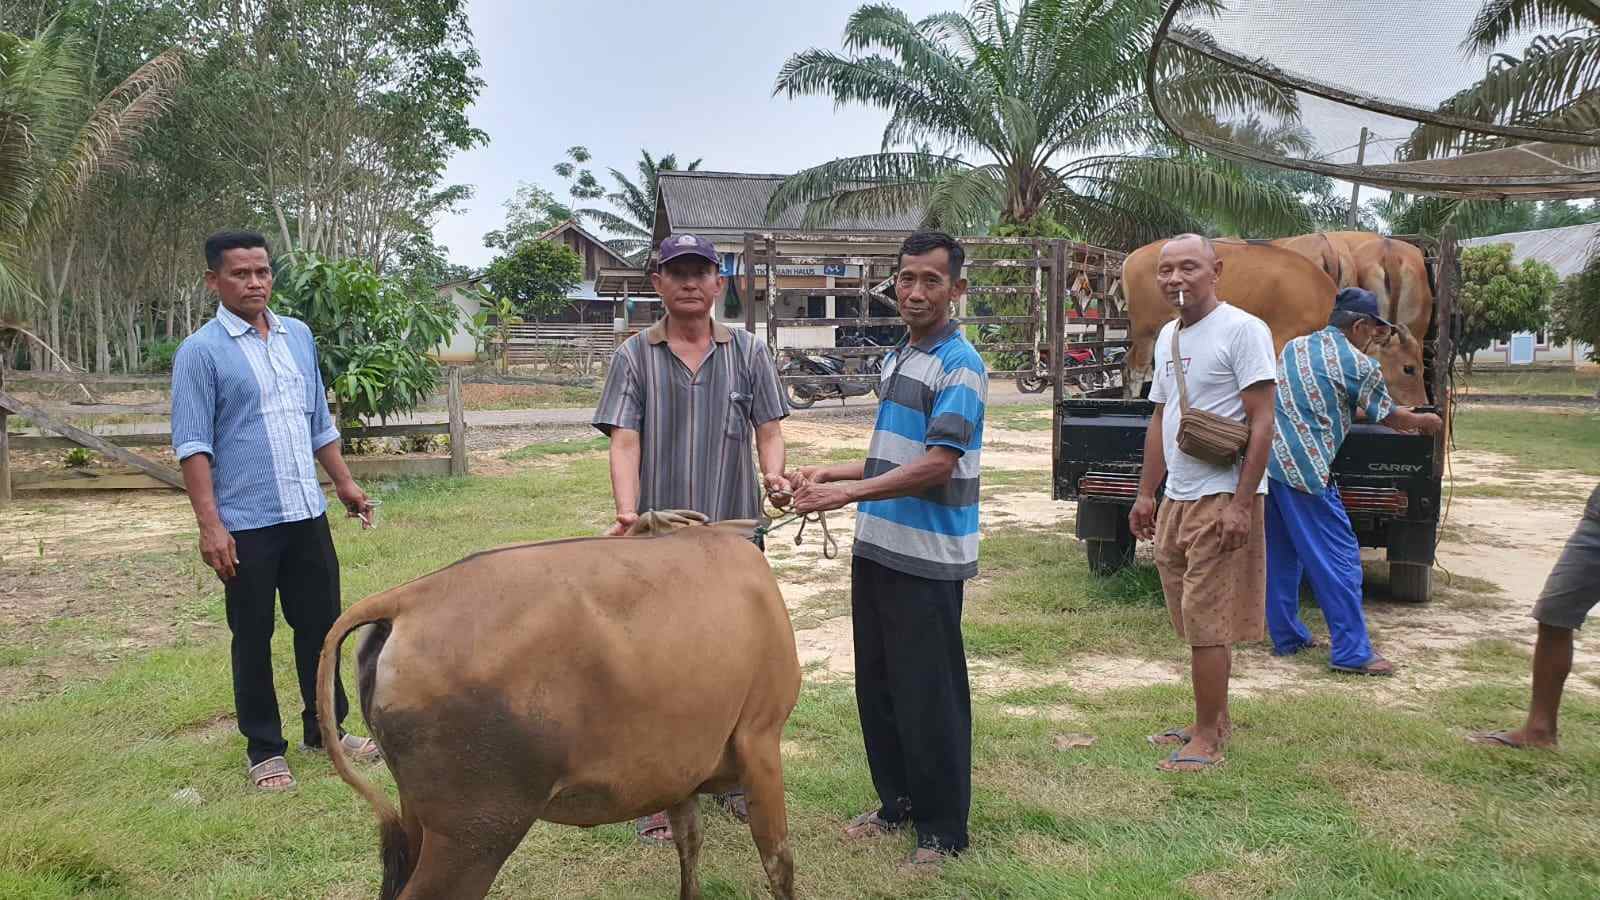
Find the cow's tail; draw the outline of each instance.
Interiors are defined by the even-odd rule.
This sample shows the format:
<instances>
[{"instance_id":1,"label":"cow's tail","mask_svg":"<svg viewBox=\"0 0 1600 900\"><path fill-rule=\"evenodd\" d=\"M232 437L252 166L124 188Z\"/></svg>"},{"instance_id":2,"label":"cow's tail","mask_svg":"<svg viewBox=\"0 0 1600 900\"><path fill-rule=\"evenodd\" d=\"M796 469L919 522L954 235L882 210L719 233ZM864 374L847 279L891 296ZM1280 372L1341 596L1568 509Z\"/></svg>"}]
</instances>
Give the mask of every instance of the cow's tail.
<instances>
[{"instance_id":1,"label":"cow's tail","mask_svg":"<svg viewBox=\"0 0 1600 900\"><path fill-rule=\"evenodd\" d=\"M378 819L383 875L380 900L392 900L398 896L417 864L410 854L411 841L399 812L383 792L355 771L340 742L334 699L335 677L338 670L341 644L348 633L363 625L376 624L386 629L398 610L398 595L392 591L364 599L345 611L330 629L321 652L318 671L317 700L318 715L323 744L337 774L370 804ZM363 703L363 713L367 713L367 704Z\"/></svg>"},{"instance_id":2,"label":"cow's tail","mask_svg":"<svg viewBox=\"0 0 1600 900\"><path fill-rule=\"evenodd\" d=\"M1389 238L1385 238L1381 260L1389 309L1383 311L1384 318L1393 323L1399 320L1402 299L1401 294L1406 284L1400 264L1399 256L1394 247L1394 242Z\"/></svg>"}]
</instances>

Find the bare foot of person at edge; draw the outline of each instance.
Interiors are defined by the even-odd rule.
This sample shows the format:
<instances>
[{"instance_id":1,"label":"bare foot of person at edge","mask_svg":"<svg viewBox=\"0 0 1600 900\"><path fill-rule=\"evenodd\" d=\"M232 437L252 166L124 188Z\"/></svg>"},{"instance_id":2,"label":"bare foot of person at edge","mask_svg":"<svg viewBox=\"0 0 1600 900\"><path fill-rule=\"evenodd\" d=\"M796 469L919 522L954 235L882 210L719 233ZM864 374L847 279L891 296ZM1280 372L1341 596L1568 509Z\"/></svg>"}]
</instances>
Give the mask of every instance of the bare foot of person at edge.
<instances>
[{"instance_id":1,"label":"bare foot of person at edge","mask_svg":"<svg viewBox=\"0 0 1600 900\"><path fill-rule=\"evenodd\" d=\"M1517 729L1474 732L1469 734L1466 739L1472 743L1490 746L1506 747L1514 749L1528 749L1532 748L1553 749L1558 745L1556 734L1551 733L1537 732L1525 726Z\"/></svg>"}]
</instances>

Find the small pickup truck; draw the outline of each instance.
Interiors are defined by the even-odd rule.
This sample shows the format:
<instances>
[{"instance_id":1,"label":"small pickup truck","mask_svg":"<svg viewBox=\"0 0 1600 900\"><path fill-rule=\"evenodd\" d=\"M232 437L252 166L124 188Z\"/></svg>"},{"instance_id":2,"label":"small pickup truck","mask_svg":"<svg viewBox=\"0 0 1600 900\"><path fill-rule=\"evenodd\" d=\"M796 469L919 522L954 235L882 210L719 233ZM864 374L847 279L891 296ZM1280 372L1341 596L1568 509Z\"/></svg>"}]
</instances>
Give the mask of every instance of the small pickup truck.
<instances>
[{"instance_id":1,"label":"small pickup truck","mask_svg":"<svg viewBox=\"0 0 1600 900\"><path fill-rule=\"evenodd\" d=\"M1428 600L1441 512L1441 492L1450 422L1450 367L1459 321L1453 312L1454 277L1438 277L1439 258L1447 259L1457 272L1453 240L1446 240L1428 260L1434 269L1437 296L1433 320L1426 338L1426 374L1431 405L1417 410L1444 414L1447 426L1439 436L1403 434L1375 424L1356 423L1334 463L1333 475L1361 547L1384 548L1390 567L1388 595L1397 600L1420 602ZM1105 575L1132 562L1136 543L1127 519L1137 494L1145 436L1155 406L1144 398L1068 397L1058 388L1053 413L1053 498L1077 502L1076 535L1084 542L1090 569Z\"/></svg>"}]
</instances>

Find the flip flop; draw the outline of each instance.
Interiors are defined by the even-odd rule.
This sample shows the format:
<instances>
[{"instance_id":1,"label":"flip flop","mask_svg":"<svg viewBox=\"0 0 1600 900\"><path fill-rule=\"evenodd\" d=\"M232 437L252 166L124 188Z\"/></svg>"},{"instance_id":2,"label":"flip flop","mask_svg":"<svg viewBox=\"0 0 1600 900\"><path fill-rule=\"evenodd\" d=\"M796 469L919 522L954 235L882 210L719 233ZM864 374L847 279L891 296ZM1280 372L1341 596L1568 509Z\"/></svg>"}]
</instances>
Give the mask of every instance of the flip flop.
<instances>
[{"instance_id":1,"label":"flip flop","mask_svg":"<svg viewBox=\"0 0 1600 900\"><path fill-rule=\"evenodd\" d=\"M1173 727L1157 734L1148 735L1146 739L1152 746L1184 746L1192 739L1192 735L1188 727Z\"/></svg>"},{"instance_id":2,"label":"flip flop","mask_svg":"<svg viewBox=\"0 0 1600 900\"><path fill-rule=\"evenodd\" d=\"M374 739L369 737L365 738L346 733L340 736L340 743L347 756L358 762L376 761L382 758L381 749ZM320 745L310 745L302 742L301 749L306 752L320 754L325 754L326 748Z\"/></svg>"},{"instance_id":3,"label":"flip flop","mask_svg":"<svg viewBox=\"0 0 1600 900\"><path fill-rule=\"evenodd\" d=\"M664 846L675 844L669 818L664 810L655 814L641 817L636 820L636 834L639 841L645 845Z\"/></svg>"},{"instance_id":4,"label":"flip flop","mask_svg":"<svg viewBox=\"0 0 1600 900\"><path fill-rule=\"evenodd\" d=\"M1221 766L1227 760L1220 754L1211 758L1195 755L1180 755L1180 751L1174 751L1164 760L1156 765L1160 771L1180 773L1203 771ZM1194 766L1194 768L1179 768L1184 765Z\"/></svg>"},{"instance_id":5,"label":"flip flop","mask_svg":"<svg viewBox=\"0 0 1600 900\"><path fill-rule=\"evenodd\" d=\"M282 792L292 790L297 785L283 756L275 756L253 766L247 767L247 777L256 789L266 792ZM289 780L287 784L273 786L264 784L269 778L288 776Z\"/></svg>"},{"instance_id":6,"label":"flip flop","mask_svg":"<svg viewBox=\"0 0 1600 900\"><path fill-rule=\"evenodd\" d=\"M1292 656L1304 651L1318 648L1320 645L1314 638L1291 649L1280 651L1274 647L1272 654L1279 657Z\"/></svg>"},{"instance_id":7,"label":"flip flop","mask_svg":"<svg viewBox=\"0 0 1600 900\"><path fill-rule=\"evenodd\" d=\"M1469 743L1484 745L1493 745L1502 746L1514 749L1524 749L1525 745L1512 739L1508 730L1496 730L1492 731L1470 733L1466 739Z\"/></svg>"},{"instance_id":8,"label":"flip flop","mask_svg":"<svg viewBox=\"0 0 1600 900\"><path fill-rule=\"evenodd\" d=\"M723 794L718 794L715 799L720 807L739 822L748 824L749 820L749 808L747 795L742 791L736 791Z\"/></svg>"},{"instance_id":9,"label":"flip flop","mask_svg":"<svg viewBox=\"0 0 1600 900\"><path fill-rule=\"evenodd\" d=\"M1330 664L1330 671L1337 673L1358 675L1372 677L1393 677L1397 671L1391 664L1390 668L1385 670L1373 669L1374 665L1388 661L1380 656L1376 656L1361 666L1345 666Z\"/></svg>"},{"instance_id":10,"label":"flip flop","mask_svg":"<svg viewBox=\"0 0 1600 900\"><path fill-rule=\"evenodd\" d=\"M907 875L922 875L938 873L942 868L944 863L950 859L950 855L934 848L924 848L920 847L901 862L898 868L901 873Z\"/></svg>"},{"instance_id":11,"label":"flip flop","mask_svg":"<svg viewBox=\"0 0 1600 900\"><path fill-rule=\"evenodd\" d=\"M1545 749L1555 745L1533 744L1518 741L1512 738L1511 730L1495 730L1469 733L1465 739L1470 743L1488 746L1500 746L1518 750L1537 749Z\"/></svg>"},{"instance_id":12,"label":"flip flop","mask_svg":"<svg viewBox=\"0 0 1600 900\"><path fill-rule=\"evenodd\" d=\"M882 818L879 810L873 810L857 816L848 822L844 830L846 838L854 840L882 837L896 832L905 827L907 821L890 822ZM851 833L859 829L859 833Z\"/></svg>"}]
</instances>

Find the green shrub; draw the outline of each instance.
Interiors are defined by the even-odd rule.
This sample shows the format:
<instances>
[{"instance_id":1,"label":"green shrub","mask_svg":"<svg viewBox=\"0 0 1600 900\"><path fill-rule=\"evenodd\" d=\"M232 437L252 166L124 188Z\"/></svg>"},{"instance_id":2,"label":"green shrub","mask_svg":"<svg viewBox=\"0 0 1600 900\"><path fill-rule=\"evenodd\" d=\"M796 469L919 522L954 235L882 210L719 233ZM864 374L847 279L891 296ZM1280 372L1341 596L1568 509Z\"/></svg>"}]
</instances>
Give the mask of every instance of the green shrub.
<instances>
[{"instance_id":1,"label":"green shrub","mask_svg":"<svg viewBox=\"0 0 1600 900\"><path fill-rule=\"evenodd\" d=\"M150 342L141 349L140 371L153 374L163 374L172 372L174 358L181 343L177 338Z\"/></svg>"}]
</instances>

